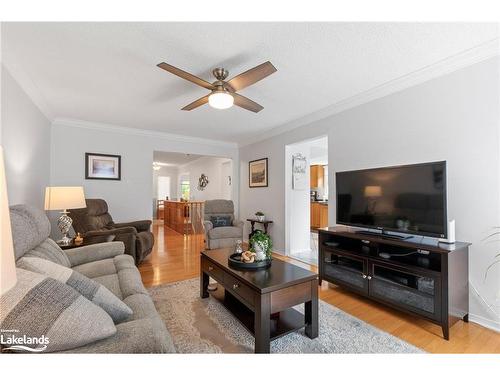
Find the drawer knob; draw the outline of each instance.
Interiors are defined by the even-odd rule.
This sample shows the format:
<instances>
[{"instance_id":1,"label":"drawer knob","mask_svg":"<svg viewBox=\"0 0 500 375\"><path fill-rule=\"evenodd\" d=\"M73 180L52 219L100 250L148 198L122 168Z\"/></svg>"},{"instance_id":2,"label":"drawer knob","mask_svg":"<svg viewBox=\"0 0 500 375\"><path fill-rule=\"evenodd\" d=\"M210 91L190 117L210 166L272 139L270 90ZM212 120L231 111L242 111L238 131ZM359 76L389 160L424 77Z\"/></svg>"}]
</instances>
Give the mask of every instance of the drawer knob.
<instances>
[{"instance_id":1,"label":"drawer knob","mask_svg":"<svg viewBox=\"0 0 500 375\"><path fill-rule=\"evenodd\" d=\"M233 284L233 290L236 290L239 286L239 284Z\"/></svg>"},{"instance_id":2,"label":"drawer knob","mask_svg":"<svg viewBox=\"0 0 500 375\"><path fill-rule=\"evenodd\" d=\"M368 276L364 274L362 275L363 279L366 279L367 277Z\"/></svg>"},{"instance_id":3,"label":"drawer knob","mask_svg":"<svg viewBox=\"0 0 500 375\"><path fill-rule=\"evenodd\" d=\"M371 276L367 276L368 280L371 280L373 278Z\"/></svg>"},{"instance_id":4,"label":"drawer knob","mask_svg":"<svg viewBox=\"0 0 500 375\"><path fill-rule=\"evenodd\" d=\"M211 271L213 270L213 267L212 266L208 266L208 270Z\"/></svg>"}]
</instances>

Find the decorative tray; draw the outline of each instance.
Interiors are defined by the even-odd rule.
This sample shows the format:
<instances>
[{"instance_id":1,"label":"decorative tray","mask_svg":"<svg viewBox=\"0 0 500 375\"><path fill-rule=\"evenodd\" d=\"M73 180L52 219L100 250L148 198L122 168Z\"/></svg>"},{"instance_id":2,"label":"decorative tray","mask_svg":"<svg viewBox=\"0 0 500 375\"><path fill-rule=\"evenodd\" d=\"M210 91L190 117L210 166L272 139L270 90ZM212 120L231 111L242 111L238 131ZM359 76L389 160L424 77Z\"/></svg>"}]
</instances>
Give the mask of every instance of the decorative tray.
<instances>
[{"instance_id":1,"label":"decorative tray","mask_svg":"<svg viewBox=\"0 0 500 375\"><path fill-rule=\"evenodd\" d=\"M246 263L241 260L241 254L233 253L235 254L230 255L228 259L228 264L232 267L238 269L251 271L252 270L258 270L270 267L272 262L272 260L268 259L251 263Z\"/></svg>"}]
</instances>

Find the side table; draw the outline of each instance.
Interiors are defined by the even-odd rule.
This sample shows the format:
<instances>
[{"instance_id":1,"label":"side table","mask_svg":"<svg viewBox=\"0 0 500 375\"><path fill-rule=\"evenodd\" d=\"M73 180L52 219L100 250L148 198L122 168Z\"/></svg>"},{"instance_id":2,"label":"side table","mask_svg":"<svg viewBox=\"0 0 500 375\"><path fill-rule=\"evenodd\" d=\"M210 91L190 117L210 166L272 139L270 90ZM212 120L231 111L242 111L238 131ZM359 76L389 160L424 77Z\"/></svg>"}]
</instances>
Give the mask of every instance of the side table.
<instances>
[{"instance_id":1,"label":"side table","mask_svg":"<svg viewBox=\"0 0 500 375\"><path fill-rule=\"evenodd\" d=\"M251 237L252 237L256 230L255 228L255 224L258 223L262 224L264 228L264 233L267 234L268 232L268 226L274 222L270 220L268 220L260 221L256 219L247 219L251 224L251 231L249 235L249 241Z\"/></svg>"}]
</instances>

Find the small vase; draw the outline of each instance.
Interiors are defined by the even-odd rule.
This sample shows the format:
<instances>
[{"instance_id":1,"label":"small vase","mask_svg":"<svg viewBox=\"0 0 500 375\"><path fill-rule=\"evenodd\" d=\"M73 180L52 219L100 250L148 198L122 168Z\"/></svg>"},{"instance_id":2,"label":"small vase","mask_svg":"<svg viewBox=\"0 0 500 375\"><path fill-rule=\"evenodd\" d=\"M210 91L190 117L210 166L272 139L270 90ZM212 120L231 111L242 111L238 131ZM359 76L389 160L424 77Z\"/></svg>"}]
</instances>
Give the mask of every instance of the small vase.
<instances>
[{"instance_id":1,"label":"small vase","mask_svg":"<svg viewBox=\"0 0 500 375\"><path fill-rule=\"evenodd\" d=\"M253 249L255 250L255 260L258 261L262 261L266 259L266 247L263 243L259 242L255 242L253 245Z\"/></svg>"}]
</instances>

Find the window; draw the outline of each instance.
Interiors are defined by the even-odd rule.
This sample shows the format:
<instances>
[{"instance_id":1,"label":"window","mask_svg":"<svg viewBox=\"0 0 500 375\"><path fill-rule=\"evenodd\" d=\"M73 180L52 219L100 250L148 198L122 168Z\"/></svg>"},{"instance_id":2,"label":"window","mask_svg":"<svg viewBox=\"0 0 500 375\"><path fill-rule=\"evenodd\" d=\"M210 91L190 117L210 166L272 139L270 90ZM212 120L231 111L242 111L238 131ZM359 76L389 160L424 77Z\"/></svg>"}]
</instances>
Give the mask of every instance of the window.
<instances>
[{"instance_id":1,"label":"window","mask_svg":"<svg viewBox=\"0 0 500 375\"><path fill-rule=\"evenodd\" d=\"M186 200L189 200L190 196L190 183L188 177L183 177L183 179L181 181L181 197Z\"/></svg>"},{"instance_id":2,"label":"window","mask_svg":"<svg viewBox=\"0 0 500 375\"><path fill-rule=\"evenodd\" d=\"M157 182L157 199L160 200L164 200L171 196L170 187L171 189L171 178L167 176L159 176Z\"/></svg>"}]
</instances>

